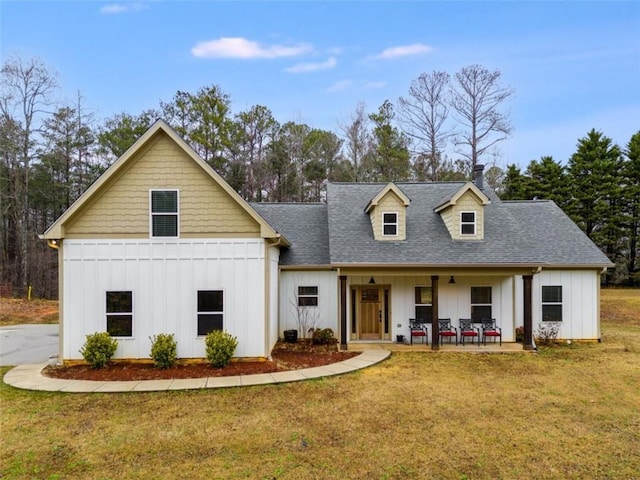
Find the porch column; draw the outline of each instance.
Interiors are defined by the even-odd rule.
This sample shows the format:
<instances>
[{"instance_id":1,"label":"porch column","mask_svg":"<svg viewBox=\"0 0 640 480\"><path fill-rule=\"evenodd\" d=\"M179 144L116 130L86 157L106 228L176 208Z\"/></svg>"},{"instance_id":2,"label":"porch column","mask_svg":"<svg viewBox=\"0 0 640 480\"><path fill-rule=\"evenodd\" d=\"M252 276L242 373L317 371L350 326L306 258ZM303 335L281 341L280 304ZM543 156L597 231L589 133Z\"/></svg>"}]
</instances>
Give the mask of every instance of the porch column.
<instances>
[{"instance_id":1,"label":"porch column","mask_svg":"<svg viewBox=\"0 0 640 480\"><path fill-rule=\"evenodd\" d=\"M523 287L524 299L523 303L524 337L524 341L523 350L534 350L533 339L532 316L532 275L523 275Z\"/></svg>"},{"instance_id":2,"label":"porch column","mask_svg":"<svg viewBox=\"0 0 640 480\"><path fill-rule=\"evenodd\" d=\"M432 296L432 341L431 345L432 350L439 350L439 329L438 320L439 316L438 301L438 288L439 276L435 275L431 276Z\"/></svg>"},{"instance_id":3,"label":"porch column","mask_svg":"<svg viewBox=\"0 0 640 480\"><path fill-rule=\"evenodd\" d=\"M347 338L348 334L347 321L347 305L346 301L347 297L347 285L346 287L347 276L339 275L340 287L340 330L341 328L340 343L342 350L347 350Z\"/></svg>"}]
</instances>

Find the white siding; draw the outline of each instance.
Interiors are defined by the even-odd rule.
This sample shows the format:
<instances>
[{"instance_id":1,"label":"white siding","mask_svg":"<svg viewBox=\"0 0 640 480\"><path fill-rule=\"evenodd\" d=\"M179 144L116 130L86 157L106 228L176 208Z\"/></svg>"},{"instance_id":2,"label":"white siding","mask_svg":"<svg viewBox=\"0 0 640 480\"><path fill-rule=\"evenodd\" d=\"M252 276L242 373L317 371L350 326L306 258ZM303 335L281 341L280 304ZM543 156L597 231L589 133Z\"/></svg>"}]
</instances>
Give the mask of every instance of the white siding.
<instances>
[{"instance_id":1,"label":"white siding","mask_svg":"<svg viewBox=\"0 0 640 480\"><path fill-rule=\"evenodd\" d=\"M65 359L81 359L79 351L87 334L106 330L105 305L105 291L129 290L133 292L133 338L120 339L115 358L149 358L151 336L158 333L174 333L178 344L178 357L183 358L201 358L205 355L204 340L197 337L197 290L224 290L224 329L238 338L237 357L263 357L269 354L265 349L265 247L263 239L205 239L169 241L131 240L68 240L63 241L64 255L64 291L63 354Z\"/></svg>"},{"instance_id":2,"label":"white siding","mask_svg":"<svg viewBox=\"0 0 640 480\"><path fill-rule=\"evenodd\" d=\"M573 339L594 340L600 338L599 315L599 288L600 276L598 271L590 270L573 271L569 270L544 270L539 274L534 276L532 284L532 312L534 337L541 322L542 314L542 286L562 286L562 312L563 318L560 331L558 335L558 339Z\"/></svg>"},{"instance_id":3,"label":"white siding","mask_svg":"<svg viewBox=\"0 0 640 480\"><path fill-rule=\"evenodd\" d=\"M303 307L312 310L312 314L317 318L316 328L332 328L339 339L338 304L338 278L335 271L309 271L303 272L281 271L280 276L280 303L279 307L280 317L279 334L288 329L298 329L296 310L296 295L298 286L318 286L318 307Z\"/></svg>"},{"instance_id":4,"label":"white siding","mask_svg":"<svg viewBox=\"0 0 640 480\"><path fill-rule=\"evenodd\" d=\"M269 297L269 333L268 346L270 351L276 343L278 338L278 316L279 294L279 249L276 247L269 247L269 284L270 288Z\"/></svg>"},{"instance_id":5,"label":"white siding","mask_svg":"<svg viewBox=\"0 0 640 480\"><path fill-rule=\"evenodd\" d=\"M513 290L513 278L489 276L485 277L460 276L455 275L456 284L448 284L449 277L441 276L439 280L439 318L451 318L453 325L457 327L459 323L459 318L470 318L470 298L471 286L492 286L492 315L502 329L503 341L515 341ZM431 286L431 276L387 276L375 275L376 285L389 285L391 290L390 324L391 328L391 339L395 340L397 335L401 334L408 338L409 334L409 319L415 317L415 286ZM368 285L370 276L352 276L348 278L348 286L363 285ZM432 327L428 326L430 343L432 340ZM351 308L349 303L348 314L350 323ZM350 294L347 301L350 302Z\"/></svg>"}]
</instances>

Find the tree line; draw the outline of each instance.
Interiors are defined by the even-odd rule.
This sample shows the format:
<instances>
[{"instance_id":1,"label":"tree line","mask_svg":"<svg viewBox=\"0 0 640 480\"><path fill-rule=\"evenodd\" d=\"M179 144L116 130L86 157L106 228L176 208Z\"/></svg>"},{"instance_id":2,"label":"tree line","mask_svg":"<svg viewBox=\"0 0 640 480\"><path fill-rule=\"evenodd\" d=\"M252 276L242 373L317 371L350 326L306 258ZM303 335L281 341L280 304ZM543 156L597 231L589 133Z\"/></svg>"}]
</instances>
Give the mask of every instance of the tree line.
<instances>
[{"instance_id":1,"label":"tree line","mask_svg":"<svg viewBox=\"0 0 640 480\"><path fill-rule=\"evenodd\" d=\"M639 238L640 234L640 130L632 136L624 149L613 143L612 139L594 129L578 140L576 152L570 157L566 166L548 156L531 161L523 173L514 163L508 166L498 191L502 200L535 199L546 199L554 201L600 248L617 267L606 272L605 283L640 286Z\"/></svg>"},{"instance_id":2,"label":"tree line","mask_svg":"<svg viewBox=\"0 0 640 480\"><path fill-rule=\"evenodd\" d=\"M172 98L140 113L121 112L98 122L80 94L71 102L55 102L59 88L55 71L39 60L12 57L1 67L0 126L0 283L10 283L19 295L31 284L38 296L57 296L57 256L38 237L100 174L129 148L158 118L162 118L246 200L278 202L323 202L327 182L468 180L474 165L492 157L495 145L509 136L512 126L502 110L514 91L502 84L501 73L476 64L465 67L453 75L438 71L422 74L411 83L408 93L394 104L387 100L371 113L359 102L348 119L338 123L333 132L296 121L279 122L268 107L259 104L234 114L230 97L217 85L205 86L194 92L177 91ZM509 166L506 173L496 164L486 170L487 184L513 198L530 196L531 190L517 191L518 182L526 185L528 176ZM455 151L455 158L444 152Z\"/></svg>"}]
</instances>

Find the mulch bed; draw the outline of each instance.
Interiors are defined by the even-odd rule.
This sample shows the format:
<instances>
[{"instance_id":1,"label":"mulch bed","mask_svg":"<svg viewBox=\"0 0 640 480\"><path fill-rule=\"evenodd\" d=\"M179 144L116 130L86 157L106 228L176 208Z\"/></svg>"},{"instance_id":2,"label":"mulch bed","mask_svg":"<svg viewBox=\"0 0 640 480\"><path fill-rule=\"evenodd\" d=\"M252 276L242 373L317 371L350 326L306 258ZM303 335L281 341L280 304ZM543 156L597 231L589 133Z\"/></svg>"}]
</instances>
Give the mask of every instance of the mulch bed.
<instances>
[{"instance_id":1,"label":"mulch bed","mask_svg":"<svg viewBox=\"0 0 640 480\"><path fill-rule=\"evenodd\" d=\"M294 344L279 342L272 352L272 360L253 362L246 361L233 362L222 368L216 368L207 363L183 364L167 369L158 369L149 363L113 362L103 369L94 369L87 365L80 365L58 368L45 367L43 374L49 377L65 379L107 381L174 379L230 376L280 372L326 365L342 361L357 356L360 352L344 352L338 351L337 345L314 346L304 340Z\"/></svg>"}]
</instances>

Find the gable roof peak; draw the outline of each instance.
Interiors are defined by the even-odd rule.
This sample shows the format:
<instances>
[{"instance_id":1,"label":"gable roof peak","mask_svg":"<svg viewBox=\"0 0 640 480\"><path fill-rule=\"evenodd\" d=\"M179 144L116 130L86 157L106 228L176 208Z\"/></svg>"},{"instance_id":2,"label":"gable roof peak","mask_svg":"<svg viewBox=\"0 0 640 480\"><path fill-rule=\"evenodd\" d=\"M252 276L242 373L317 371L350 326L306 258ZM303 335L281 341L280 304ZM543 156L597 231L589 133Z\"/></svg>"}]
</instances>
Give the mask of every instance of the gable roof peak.
<instances>
[{"instance_id":1,"label":"gable roof peak","mask_svg":"<svg viewBox=\"0 0 640 480\"><path fill-rule=\"evenodd\" d=\"M438 213L450 206L455 205L460 198L466 193L470 191L475 195L483 206L491 203L489 197L472 182L467 182L449 196L446 196L440 204L434 208L434 212Z\"/></svg>"},{"instance_id":2,"label":"gable roof peak","mask_svg":"<svg viewBox=\"0 0 640 480\"><path fill-rule=\"evenodd\" d=\"M393 192L401 201L405 207L409 205L411 201L397 185L393 182L389 182L371 199L365 208L365 212L368 213L390 192Z\"/></svg>"}]
</instances>

